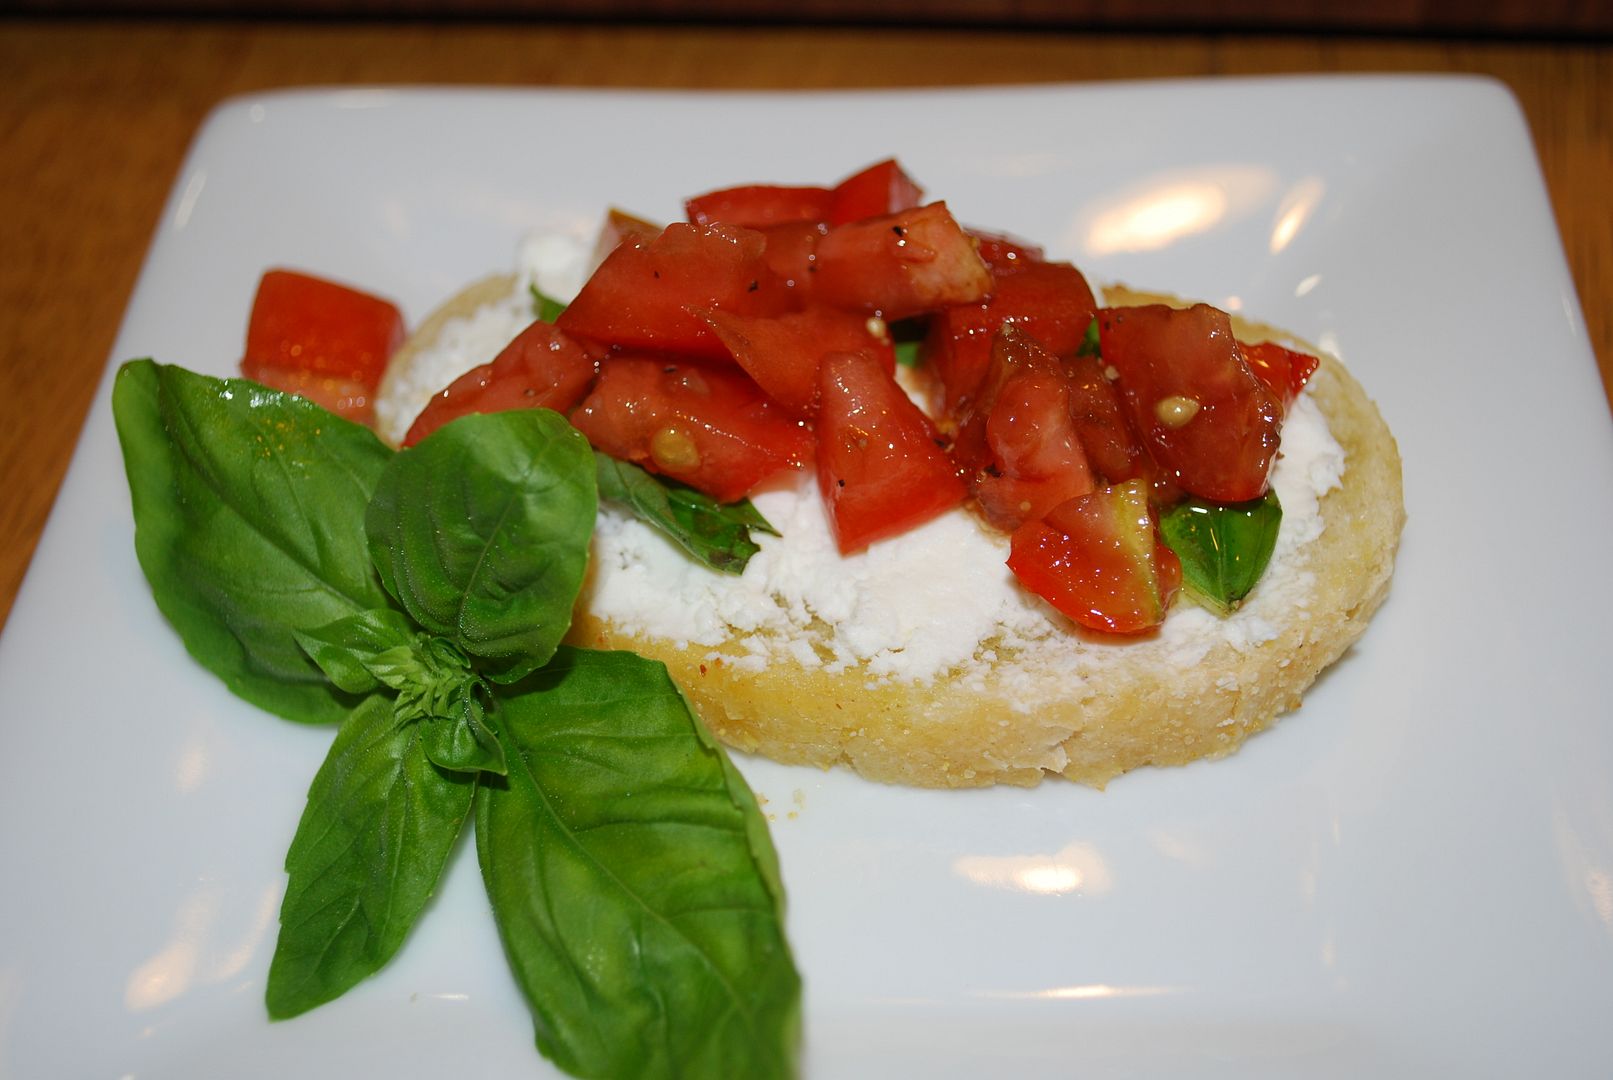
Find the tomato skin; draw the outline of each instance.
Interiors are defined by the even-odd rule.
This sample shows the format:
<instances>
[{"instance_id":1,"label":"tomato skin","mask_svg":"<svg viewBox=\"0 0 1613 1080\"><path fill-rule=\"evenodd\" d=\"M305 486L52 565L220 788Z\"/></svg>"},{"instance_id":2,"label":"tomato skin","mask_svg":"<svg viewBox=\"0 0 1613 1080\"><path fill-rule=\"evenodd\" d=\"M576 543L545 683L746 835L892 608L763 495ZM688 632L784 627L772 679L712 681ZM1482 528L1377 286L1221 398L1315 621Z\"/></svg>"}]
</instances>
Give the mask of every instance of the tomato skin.
<instances>
[{"instance_id":1,"label":"tomato skin","mask_svg":"<svg viewBox=\"0 0 1613 1080\"><path fill-rule=\"evenodd\" d=\"M1013 534L1008 565L1020 582L1080 625L1105 633L1140 634L1161 625L1181 581L1181 567L1176 555L1158 539L1145 482L1137 480L1099 489L1057 506L1042 519L1028 521Z\"/></svg>"},{"instance_id":2,"label":"tomato skin","mask_svg":"<svg viewBox=\"0 0 1613 1080\"><path fill-rule=\"evenodd\" d=\"M824 356L834 352L865 352L874 356L886 372L893 372L895 364L893 345L881 322L861 314L811 304L803 310L774 317L747 316L723 310L708 310L700 313L731 353L734 360L768 395L793 414L805 417L817 413L818 369Z\"/></svg>"},{"instance_id":3,"label":"tomato skin","mask_svg":"<svg viewBox=\"0 0 1613 1080\"><path fill-rule=\"evenodd\" d=\"M812 284L816 273L817 247L828 228L818 222L788 222L759 228L765 238L764 263L801 306L810 301Z\"/></svg>"},{"instance_id":4,"label":"tomato skin","mask_svg":"<svg viewBox=\"0 0 1613 1080\"><path fill-rule=\"evenodd\" d=\"M1260 497L1266 489L1271 465L1276 455L1283 412L1282 402L1250 371L1234 338L1227 313L1202 304L1183 309L1159 305L1103 309L1099 315L1102 360L1119 374L1115 382L1129 422L1164 477L1186 492L1219 502L1240 502ZM1188 405L1190 413L1177 412L1172 423L1171 405Z\"/></svg>"},{"instance_id":5,"label":"tomato skin","mask_svg":"<svg viewBox=\"0 0 1613 1080\"><path fill-rule=\"evenodd\" d=\"M686 217L690 223L703 226L719 223L756 228L787 222L823 222L829 219L834 198L830 190L822 187L763 185L745 185L710 192L685 200Z\"/></svg>"},{"instance_id":6,"label":"tomato skin","mask_svg":"<svg viewBox=\"0 0 1613 1080\"><path fill-rule=\"evenodd\" d=\"M724 359L728 353L703 320L691 312L691 308L723 308L747 314L777 314L794 305L786 289L765 263L765 236L754 230L724 225L705 227L675 222L649 243L630 235L603 262L556 321L556 325L570 336L623 349L673 352L692 357Z\"/></svg>"},{"instance_id":7,"label":"tomato skin","mask_svg":"<svg viewBox=\"0 0 1613 1080\"><path fill-rule=\"evenodd\" d=\"M1303 389L1319 365L1318 357L1292 350L1273 342L1246 344L1240 342L1240 347L1251 371L1275 394L1281 397L1285 410Z\"/></svg>"},{"instance_id":8,"label":"tomato skin","mask_svg":"<svg viewBox=\"0 0 1613 1080\"><path fill-rule=\"evenodd\" d=\"M910 209L919 206L924 192L901 168L894 159L887 159L870 166L841 181L832 192L826 220L831 227Z\"/></svg>"},{"instance_id":9,"label":"tomato skin","mask_svg":"<svg viewBox=\"0 0 1613 1080\"><path fill-rule=\"evenodd\" d=\"M466 372L430 400L411 426L401 445L410 447L446 423L463 415L542 407L566 413L584 396L595 376L595 363L580 345L548 323L536 320L507 345L493 361Z\"/></svg>"},{"instance_id":10,"label":"tomato skin","mask_svg":"<svg viewBox=\"0 0 1613 1080\"><path fill-rule=\"evenodd\" d=\"M845 555L906 531L960 504L967 491L950 460L938 446L934 425L909 399L877 359L861 353L834 353L824 359L819 370L820 411L817 426L817 460L819 484L839 550Z\"/></svg>"},{"instance_id":11,"label":"tomato skin","mask_svg":"<svg viewBox=\"0 0 1613 1080\"><path fill-rule=\"evenodd\" d=\"M347 418L367 422L373 410L373 397L392 354L401 346L406 331L398 307L383 299L318 277L283 269L272 269L261 277L252 308L241 369L246 378L303 396Z\"/></svg>"},{"instance_id":12,"label":"tomato skin","mask_svg":"<svg viewBox=\"0 0 1613 1080\"><path fill-rule=\"evenodd\" d=\"M896 321L953 305L979 302L991 293L994 281L971 240L961 229L942 202L832 228L818 243L814 298L833 306L881 315L888 321Z\"/></svg>"},{"instance_id":13,"label":"tomato skin","mask_svg":"<svg viewBox=\"0 0 1613 1080\"><path fill-rule=\"evenodd\" d=\"M1095 297L1081 272L1068 263L1034 263L997 278L989 300L946 307L932 318L924 349L927 362L932 364L944 387L943 408L953 413L978 391L991 360L993 344L999 327L1011 322L1025 329L1056 355L1071 355L1079 348L1097 310Z\"/></svg>"},{"instance_id":14,"label":"tomato skin","mask_svg":"<svg viewBox=\"0 0 1613 1080\"><path fill-rule=\"evenodd\" d=\"M732 367L639 356L620 356L601 361L598 381L570 419L598 450L703 490L721 502L737 501L762 481L786 469L802 467L812 454L812 434L773 402L746 375Z\"/></svg>"}]
</instances>

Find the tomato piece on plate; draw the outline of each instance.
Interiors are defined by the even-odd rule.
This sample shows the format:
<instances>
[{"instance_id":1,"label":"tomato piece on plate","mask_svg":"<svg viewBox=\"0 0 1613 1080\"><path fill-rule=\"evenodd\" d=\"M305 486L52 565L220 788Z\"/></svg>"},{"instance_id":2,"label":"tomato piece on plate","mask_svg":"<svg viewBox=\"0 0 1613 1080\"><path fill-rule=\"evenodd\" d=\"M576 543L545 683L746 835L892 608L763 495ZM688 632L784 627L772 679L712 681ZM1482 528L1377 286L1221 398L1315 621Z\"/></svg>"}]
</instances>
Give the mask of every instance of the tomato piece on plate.
<instances>
[{"instance_id":1,"label":"tomato piece on plate","mask_svg":"<svg viewBox=\"0 0 1613 1080\"><path fill-rule=\"evenodd\" d=\"M747 185L714 191L685 200L687 221L702 226L720 223L756 228L786 222L822 222L828 220L833 200L832 191L821 187L799 187L768 185Z\"/></svg>"},{"instance_id":2,"label":"tomato piece on plate","mask_svg":"<svg viewBox=\"0 0 1613 1080\"><path fill-rule=\"evenodd\" d=\"M566 413L583 397L595 375L595 363L579 344L548 323L535 321L510 342L491 362L468 371L432 398L415 420L402 442L410 447L449 421L465 415L528 408L547 408Z\"/></svg>"},{"instance_id":3,"label":"tomato piece on plate","mask_svg":"<svg viewBox=\"0 0 1613 1080\"><path fill-rule=\"evenodd\" d=\"M1229 315L1202 303L1183 310L1159 304L1102 310L1099 317L1101 357L1117 374L1116 384L1132 427L1167 480L1189 493L1217 502L1241 502L1262 496L1278 446L1283 403L1251 372L1232 333Z\"/></svg>"},{"instance_id":4,"label":"tomato piece on plate","mask_svg":"<svg viewBox=\"0 0 1613 1080\"><path fill-rule=\"evenodd\" d=\"M399 308L384 299L323 279L294 271L277 269L266 272L260 281L251 312L241 370L247 378L303 396L351 420L368 421L372 411L374 394L392 354L401 346L406 329Z\"/></svg>"},{"instance_id":5,"label":"tomato piece on plate","mask_svg":"<svg viewBox=\"0 0 1613 1080\"><path fill-rule=\"evenodd\" d=\"M764 258L765 238L758 231L727 225L704 227L674 222L652 241L629 237L604 260L555 323L567 335L629 350L653 350L722 359L728 352L693 308L721 308L747 314L777 314L793 305L788 291L768 267Z\"/></svg>"},{"instance_id":6,"label":"tomato piece on plate","mask_svg":"<svg viewBox=\"0 0 1613 1080\"><path fill-rule=\"evenodd\" d=\"M897 321L952 305L980 302L993 288L993 277L980 258L972 239L961 230L943 202L922 207L833 228L817 244L817 270L813 287L816 300L834 306L882 315L888 321Z\"/></svg>"},{"instance_id":7,"label":"tomato piece on plate","mask_svg":"<svg viewBox=\"0 0 1613 1080\"><path fill-rule=\"evenodd\" d=\"M601 362L599 379L570 419L598 450L703 490L721 502L737 501L762 481L785 469L802 467L812 455L812 433L770 400L752 380L733 367L622 355Z\"/></svg>"},{"instance_id":8,"label":"tomato piece on plate","mask_svg":"<svg viewBox=\"0 0 1613 1080\"><path fill-rule=\"evenodd\" d=\"M770 397L796 415L807 416L816 412L819 364L825 355L836 352L865 352L874 356L888 373L895 369L894 351L889 333L881 319L815 304L803 310L771 318L740 315L733 312L712 309L701 313L738 363Z\"/></svg>"},{"instance_id":9,"label":"tomato piece on plate","mask_svg":"<svg viewBox=\"0 0 1613 1080\"><path fill-rule=\"evenodd\" d=\"M1064 360L1072 421L1091 468L1108 483L1116 483L1142 476L1144 468L1142 447L1128 425L1119 394L1103 372L1104 365L1099 357L1078 355Z\"/></svg>"},{"instance_id":10,"label":"tomato piece on plate","mask_svg":"<svg viewBox=\"0 0 1613 1080\"><path fill-rule=\"evenodd\" d=\"M1034 263L998 278L989 300L946 307L932 318L924 348L925 359L932 365L944 388L944 409L953 413L977 392L991 360L997 329L1010 322L1024 328L1057 356L1071 355L1079 348L1098 307L1084 275L1068 263Z\"/></svg>"},{"instance_id":11,"label":"tomato piece on plate","mask_svg":"<svg viewBox=\"0 0 1613 1080\"><path fill-rule=\"evenodd\" d=\"M1025 586L1082 626L1108 633L1137 634L1159 627L1181 582L1179 558L1158 539L1145 482L1137 480L1103 488L1059 505L1042 519L1029 521L1013 533L1008 566Z\"/></svg>"},{"instance_id":12,"label":"tomato piece on plate","mask_svg":"<svg viewBox=\"0 0 1613 1080\"><path fill-rule=\"evenodd\" d=\"M902 533L960 504L967 492L952 463L937 444L937 434L931 421L912 403L880 361L862 353L836 353L824 358L819 370L820 405L817 426L818 480L838 547L845 555L878 541Z\"/></svg>"},{"instance_id":13,"label":"tomato piece on plate","mask_svg":"<svg viewBox=\"0 0 1613 1080\"><path fill-rule=\"evenodd\" d=\"M924 192L901 168L893 158L876 163L842 181L832 190L827 222L834 226L918 207Z\"/></svg>"},{"instance_id":14,"label":"tomato piece on plate","mask_svg":"<svg viewBox=\"0 0 1613 1080\"><path fill-rule=\"evenodd\" d=\"M1271 391L1281 397L1285 408L1298 396L1319 365L1318 357L1292 350L1273 342L1252 344L1240 343L1240 347L1251 370Z\"/></svg>"}]
</instances>

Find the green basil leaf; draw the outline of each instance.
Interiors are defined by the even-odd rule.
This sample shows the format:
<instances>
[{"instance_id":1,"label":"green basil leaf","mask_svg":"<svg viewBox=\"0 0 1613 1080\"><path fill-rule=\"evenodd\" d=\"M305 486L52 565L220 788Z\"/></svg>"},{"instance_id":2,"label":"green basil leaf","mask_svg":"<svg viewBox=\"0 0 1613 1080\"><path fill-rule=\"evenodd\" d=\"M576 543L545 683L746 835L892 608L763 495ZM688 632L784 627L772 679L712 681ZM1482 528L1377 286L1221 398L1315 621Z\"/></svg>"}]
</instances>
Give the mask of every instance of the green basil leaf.
<instances>
[{"instance_id":1,"label":"green basil leaf","mask_svg":"<svg viewBox=\"0 0 1613 1080\"><path fill-rule=\"evenodd\" d=\"M572 607L584 576L597 499L591 452L585 439L558 414L542 408L463 417L442 427L414 447L396 455L382 475L365 518L370 550L384 585L424 630L448 638L496 682L515 681L546 663L569 626Z\"/></svg>"},{"instance_id":2,"label":"green basil leaf","mask_svg":"<svg viewBox=\"0 0 1613 1080\"><path fill-rule=\"evenodd\" d=\"M439 767L458 772L487 772L503 776L507 771L507 758L493 728L488 725L478 689L483 684L467 683L456 693L454 708L450 714L432 716L422 721L422 744L427 757Z\"/></svg>"},{"instance_id":3,"label":"green basil leaf","mask_svg":"<svg viewBox=\"0 0 1613 1080\"><path fill-rule=\"evenodd\" d=\"M1099 321L1094 317L1085 331L1082 343L1077 347L1077 356L1101 358Z\"/></svg>"},{"instance_id":4,"label":"green basil leaf","mask_svg":"<svg viewBox=\"0 0 1613 1080\"><path fill-rule=\"evenodd\" d=\"M1275 546L1282 514L1275 490L1269 490L1263 498L1239 504L1216 504L1192 498L1174 507L1161 521L1161 531L1168 546L1177 554L1182 563L1183 583L1191 598L1223 617L1235 610L1254 587L1265 570Z\"/></svg>"},{"instance_id":5,"label":"green basil leaf","mask_svg":"<svg viewBox=\"0 0 1613 1080\"><path fill-rule=\"evenodd\" d=\"M388 700L375 696L356 709L343 724L310 789L307 804L284 864L290 877L280 913L281 930L269 971L266 997L270 1017L283 1020L334 999L385 964L394 954L431 896L473 801L474 777L440 771L425 757L419 736L420 725L398 723Z\"/></svg>"},{"instance_id":6,"label":"green basil leaf","mask_svg":"<svg viewBox=\"0 0 1613 1080\"><path fill-rule=\"evenodd\" d=\"M750 529L780 535L748 500L723 505L707 494L678 483L660 478L635 465L595 452L599 497L631 511L638 519L662 532L703 565L721 572L739 574L759 547L751 540Z\"/></svg>"},{"instance_id":7,"label":"green basil leaf","mask_svg":"<svg viewBox=\"0 0 1613 1080\"><path fill-rule=\"evenodd\" d=\"M244 699L284 718L304 722L339 722L356 702L334 686L296 641L297 634L388 603L364 544L363 509L392 453L369 431L306 401L244 380L211 378L143 359L123 365L114 381L113 407L132 498L137 555L158 606L194 657Z\"/></svg>"},{"instance_id":8,"label":"green basil leaf","mask_svg":"<svg viewBox=\"0 0 1613 1080\"><path fill-rule=\"evenodd\" d=\"M483 785L476 798L476 841L484 879L511 966L534 1014L538 1047L561 1067L578 1075L641 1078L696 1076L760 1078L791 1075L798 1027L800 982L783 933L782 895L774 851L750 790L691 712L662 665L628 654L564 649L492 714L511 757L507 780Z\"/></svg>"},{"instance_id":9,"label":"green basil leaf","mask_svg":"<svg viewBox=\"0 0 1613 1080\"><path fill-rule=\"evenodd\" d=\"M542 292L536 285L532 283L529 287L533 303L533 311L537 319L552 325L565 309L566 305Z\"/></svg>"},{"instance_id":10,"label":"green basil leaf","mask_svg":"<svg viewBox=\"0 0 1613 1080\"><path fill-rule=\"evenodd\" d=\"M895 359L898 364L907 367L918 367L921 362L921 341L897 341L893 345Z\"/></svg>"},{"instance_id":11,"label":"green basil leaf","mask_svg":"<svg viewBox=\"0 0 1613 1080\"><path fill-rule=\"evenodd\" d=\"M303 649L339 688L350 693L367 693L384 684L396 688L419 666L414 654L415 630L407 616L390 608L381 608L349 616L311 631L298 632L294 636Z\"/></svg>"}]
</instances>

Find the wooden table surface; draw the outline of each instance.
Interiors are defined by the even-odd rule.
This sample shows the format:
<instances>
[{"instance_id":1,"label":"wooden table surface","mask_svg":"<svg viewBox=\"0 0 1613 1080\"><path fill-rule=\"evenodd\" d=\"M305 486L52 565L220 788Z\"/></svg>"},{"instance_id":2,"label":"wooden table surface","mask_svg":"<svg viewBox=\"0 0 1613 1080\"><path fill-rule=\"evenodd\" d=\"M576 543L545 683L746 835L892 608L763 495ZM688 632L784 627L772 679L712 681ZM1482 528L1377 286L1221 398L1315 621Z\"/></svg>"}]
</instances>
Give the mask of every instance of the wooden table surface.
<instances>
[{"instance_id":1,"label":"wooden table surface","mask_svg":"<svg viewBox=\"0 0 1613 1080\"><path fill-rule=\"evenodd\" d=\"M961 30L402 23L50 20L0 20L0 374L0 626L4 622L59 485L166 196L190 140L209 109L226 96L276 87L374 82L548 86L747 89L916 86L1312 72L1431 71L1488 74L1512 87L1529 119L1604 381L1613 400L1613 44L1596 44L1244 35L1140 36Z\"/></svg>"}]
</instances>

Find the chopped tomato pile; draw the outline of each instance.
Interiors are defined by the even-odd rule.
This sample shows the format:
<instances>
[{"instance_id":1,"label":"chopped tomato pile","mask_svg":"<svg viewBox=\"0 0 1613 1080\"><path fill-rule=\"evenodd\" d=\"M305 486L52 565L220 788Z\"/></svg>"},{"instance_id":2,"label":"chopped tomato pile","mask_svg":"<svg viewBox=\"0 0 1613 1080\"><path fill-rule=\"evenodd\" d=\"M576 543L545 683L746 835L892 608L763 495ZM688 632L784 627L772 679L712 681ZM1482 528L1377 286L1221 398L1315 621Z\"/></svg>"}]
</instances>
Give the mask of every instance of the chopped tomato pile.
<instances>
[{"instance_id":1,"label":"chopped tomato pile","mask_svg":"<svg viewBox=\"0 0 1613 1080\"><path fill-rule=\"evenodd\" d=\"M566 413L597 449L729 502L782 472L815 466L830 523L843 554L896 535L966 502L1011 538L1009 566L1023 584L1082 626L1111 633L1141 633L1160 625L1182 577L1179 562L1157 533L1160 513L1188 495L1225 504L1260 498L1267 488L1285 411L1317 366L1316 358L1270 344L1240 344L1225 313L1204 305L1100 308L1081 271L1014 237L965 226L889 159L831 186L745 185L688 198L685 220L664 227L612 210L600 235L593 274L552 324L537 321L488 363L462 376L433 399L408 432L407 445L463 414L539 405ZM391 304L278 270L266 276L254 309L244 372L362 418L402 327ZM921 342L915 377L927 383L928 410L921 410L897 382L894 337Z\"/></svg>"}]
</instances>

